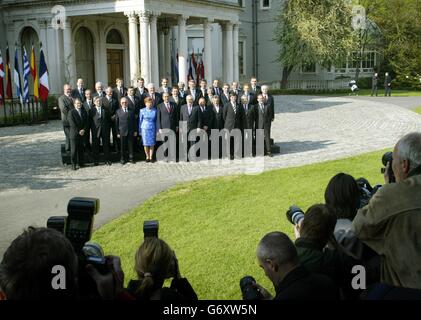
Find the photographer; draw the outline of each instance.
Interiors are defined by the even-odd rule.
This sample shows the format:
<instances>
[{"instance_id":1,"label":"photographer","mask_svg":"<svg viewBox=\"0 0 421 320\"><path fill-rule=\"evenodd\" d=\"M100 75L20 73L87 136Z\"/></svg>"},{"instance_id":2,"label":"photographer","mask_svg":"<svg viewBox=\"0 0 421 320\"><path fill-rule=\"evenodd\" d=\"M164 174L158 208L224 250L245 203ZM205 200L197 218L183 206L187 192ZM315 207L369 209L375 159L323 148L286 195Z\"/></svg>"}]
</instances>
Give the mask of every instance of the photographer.
<instances>
[{"instance_id":1,"label":"photographer","mask_svg":"<svg viewBox=\"0 0 421 320\"><path fill-rule=\"evenodd\" d=\"M279 232L272 232L263 237L258 246L256 254L259 264L273 284L275 288L276 294L274 300L305 300L309 299L326 300L337 300L339 296L337 288L333 284L331 279L324 275L312 273L300 265L296 249L293 243L286 234ZM273 298L266 289L255 283L254 285L260 293L263 299L271 299Z\"/></svg>"},{"instance_id":2,"label":"photographer","mask_svg":"<svg viewBox=\"0 0 421 320\"><path fill-rule=\"evenodd\" d=\"M421 289L421 238L419 234L421 227L421 133L410 133L401 138L396 145L393 152L392 170L396 178L396 183L389 183L389 172L385 170L385 184L371 199L368 205L359 210L353 222L353 226L356 236L381 256L381 282L391 285L404 287Z\"/></svg>"},{"instance_id":3,"label":"photographer","mask_svg":"<svg viewBox=\"0 0 421 320\"><path fill-rule=\"evenodd\" d=\"M328 210L328 207L322 204L317 204L310 207L305 214L302 224L295 226L295 233L297 238L295 244L301 264L309 270L313 272L320 273L330 277L336 286L340 288L345 298L355 298L358 293L351 288L351 283L353 276L351 271L354 265L361 265L361 262L353 258L338 248L333 250L326 247L329 241L335 242L333 237L333 233L337 220L334 214Z\"/></svg>"},{"instance_id":4,"label":"photographer","mask_svg":"<svg viewBox=\"0 0 421 320\"><path fill-rule=\"evenodd\" d=\"M0 265L0 299L17 300L72 300L79 299L78 266L78 259L72 244L63 234L54 229L30 227L13 241L7 250ZM106 274L100 274L90 263L86 267L86 271L94 280L99 294L102 299L122 299L126 300L130 298L123 290L124 275L121 269L120 258L109 256L106 259L110 272ZM53 278L58 275L52 271L54 266L63 266L65 271L65 288L53 289Z\"/></svg>"},{"instance_id":5,"label":"photographer","mask_svg":"<svg viewBox=\"0 0 421 320\"><path fill-rule=\"evenodd\" d=\"M156 237L147 237L137 251L135 258L135 270L138 276L139 280L131 280L127 289L131 293L139 300L152 300L175 301L188 301L197 300L197 296L187 279L181 277L178 265L178 261L173 250L169 246L166 242ZM164 281L169 278L173 278L170 288L163 287Z\"/></svg>"},{"instance_id":6,"label":"photographer","mask_svg":"<svg viewBox=\"0 0 421 320\"><path fill-rule=\"evenodd\" d=\"M355 179L350 175L343 173L339 173L330 179L325 191L325 202L331 212L336 216L337 220L334 231L334 237L338 246L340 246L342 250L356 259L369 262L373 265L373 270L378 268L379 262L378 255L357 238L352 229L352 223L358 210L363 204L361 199L362 195L361 194L362 192ZM374 271L378 274L378 270Z\"/></svg>"}]
</instances>

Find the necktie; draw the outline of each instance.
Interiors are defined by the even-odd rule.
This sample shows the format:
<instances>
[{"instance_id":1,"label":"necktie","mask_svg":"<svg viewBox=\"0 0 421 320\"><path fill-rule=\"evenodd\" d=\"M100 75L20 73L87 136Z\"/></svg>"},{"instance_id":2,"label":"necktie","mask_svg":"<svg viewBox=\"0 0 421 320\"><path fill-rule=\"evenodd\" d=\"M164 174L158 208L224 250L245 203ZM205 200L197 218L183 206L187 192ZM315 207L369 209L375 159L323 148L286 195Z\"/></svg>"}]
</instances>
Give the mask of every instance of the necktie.
<instances>
[{"instance_id":1,"label":"necktie","mask_svg":"<svg viewBox=\"0 0 421 320\"><path fill-rule=\"evenodd\" d=\"M244 105L244 109L247 114L248 109L247 111L247 105Z\"/></svg>"},{"instance_id":2,"label":"necktie","mask_svg":"<svg viewBox=\"0 0 421 320\"><path fill-rule=\"evenodd\" d=\"M80 117L81 119L82 117L80 109L77 109L78 113Z\"/></svg>"},{"instance_id":3,"label":"necktie","mask_svg":"<svg viewBox=\"0 0 421 320\"><path fill-rule=\"evenodd\" d=\"M192 108L190 104L188 107L188 109L189 117L191 114L191 110Z\"/></svg>"},{"instance_id":4,"label":"necktie","mask_svg":"<svg viewBox=\"0 0 421 320\"><path fill-rule=\"evenodd\" d=\"M155 96L153 93L151 97L152 99L152 104L155 105Z\"/></svg>"},{"instance_id":5,"label":"necktie","mask_svg":"<svg viewBox=\"0 0 421 320\"><path fill-rule=\"evenodd\" d=\"M262 112L264 112L264 108L263 104L260 104L260 108Z\"/></svg>"},{"instance_id":6,"label":"necktie","mask_svg":"<svg viewBox=\"0 0 421 320\"><path fill-rule=\"evenodd\" d=\"M169 107L168 103L165 103L166 108L169 114L171 112L170 105Z\"/></svg>"},{"instance_id":7,"label":"necktie","mask_svg":"<svg viewBox=\"0 0 421 320\"><path fill-rule=\"evenodd\" d=\"M97 108L97 111L100 118L101 116L101 108Z\"/></svg>"},{"instance_id":8,"label":"necktie","mask_svg":"<svg viewBox=\"0 0 421 320\"><path fill-rule=\"evenodd\" d=\"M236 112L236 105L234 104L232 104L232 107L234 111L235 114Z\"/></svg>"},{"instance_id":9,"label":"necktie","mask_svg":"<svg viewBox=\"0 0 421 320\"><path fill-rule=\"evenodd\" d=\"M124 108L124 112L127 113L127 108Z\"/></svg>"},{"instance_id":10,"label":"necktie","mask_svg":"<svg viewBox=\"0 0 421 320\"><path fill-rule=\"evenodd\" d=\"M204 111L204 107L201 107L202 114Z\"/></svg>"}]
</instances>

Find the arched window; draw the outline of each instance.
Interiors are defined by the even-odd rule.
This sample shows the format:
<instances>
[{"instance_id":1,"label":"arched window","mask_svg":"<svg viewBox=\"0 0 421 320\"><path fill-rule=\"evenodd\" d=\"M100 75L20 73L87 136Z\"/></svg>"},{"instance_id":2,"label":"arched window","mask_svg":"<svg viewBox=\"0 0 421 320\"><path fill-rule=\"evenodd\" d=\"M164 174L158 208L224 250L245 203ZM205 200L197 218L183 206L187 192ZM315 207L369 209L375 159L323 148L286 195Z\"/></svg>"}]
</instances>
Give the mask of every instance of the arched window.
<instances>
[{"instance_id":1,"label":"arched window","mask_svg":"<svg viewBox=\"0 0 421 320\"><path fill-rule=\"evenodd\" d=\"M107 44L123 44L123 40L120 33L115 29L113 29L108 32L106 40Z\"/></svg>"}]
</instances>

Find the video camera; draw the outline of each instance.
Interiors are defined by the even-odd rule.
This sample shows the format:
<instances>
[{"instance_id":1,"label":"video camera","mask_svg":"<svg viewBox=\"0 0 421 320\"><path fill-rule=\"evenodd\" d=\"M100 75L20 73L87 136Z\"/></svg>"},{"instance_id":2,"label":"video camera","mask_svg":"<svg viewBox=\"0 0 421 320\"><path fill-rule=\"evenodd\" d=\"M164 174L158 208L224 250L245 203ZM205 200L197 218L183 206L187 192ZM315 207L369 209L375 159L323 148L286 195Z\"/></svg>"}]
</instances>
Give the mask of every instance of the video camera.
<instances>
[{"instance_id":1,"label":"video camera","mask_svg":"<svg viewBox=\"0 0 421 320\"><path fill-rule=\"evenodd\" d=\"M54 229L64 234L71 242L78 257L79 265L79 286L81 297L92 298L99 297L97 291L95 282L91 278L86 272L86 265L91 264L102 274L110 272L106 262L102 248L99 244L89 242L91 238L94 221L94 216L98 213L100 206L99 199L94 198L74 197L69 202L67 208L68 216L52 216L47 221L47 227Z\"/></svg>"},{"instance_id":2,"label":"video camera","mask_svg":"<svg viewBox=\"0 0 421 320\"><path fill-rule=\"evenodd\" d=\"M396 181L396 179L394 173L392 169L393 157L393 152L387 152L383 155L382 159L382 163L384 166L385 167L381 169L381 173L383 174L387 171L386 170L387 163L389 163L389 166L387 174L388 174L390 184L391 183L395 183Z\"/></svg>"},{"instance_id":3,"label":"video camera","mask_svg":"<svg viewBox=\"0 0 421 320\"><path fill-rule=\"evenodd\" d=\"M240 286L242 294L243 300L253 301L254 300L262 300L263 298L258 288L257 288L253 285L256 283L255 279L251 276L244 276L240 281Z\"/></svg>"}]
</instances>

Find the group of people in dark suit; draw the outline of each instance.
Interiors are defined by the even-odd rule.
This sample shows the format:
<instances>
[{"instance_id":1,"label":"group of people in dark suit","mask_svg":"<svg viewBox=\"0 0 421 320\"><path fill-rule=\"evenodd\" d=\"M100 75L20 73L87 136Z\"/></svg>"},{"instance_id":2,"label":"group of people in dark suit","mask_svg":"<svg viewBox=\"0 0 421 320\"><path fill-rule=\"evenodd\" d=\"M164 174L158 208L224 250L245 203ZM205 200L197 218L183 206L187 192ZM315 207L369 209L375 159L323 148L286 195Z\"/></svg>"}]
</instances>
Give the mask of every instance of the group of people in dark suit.
<instances>
[{"instance_id":1,"label":"group of people in dark suit","mask_svg":"<svg viewBox=\"0 0 421 320\"><path fill-rule=\"evenodd\" d=\"M386 71L384 78L384 87L385 91L384 96L391 96L392 84L392 79L389 73L387 72ZM378 88L380 80L379 74L377 72L373 74L372 81L372 89L371 96L378 96Z\"/></svg>"},{"instance_id":2,"label":"group of people in dark suit","mask_svg":"<svg viewBox=\"0 0 421 320\"><path fill-rule=\"evenodd\" d=\"M255 140L255 129L263 129L266 155L271 156L270 134L271 124L274 119L274 99L268 92L268 86L258 87L256 78L252 78L250 84L246 83L240 91L238 83L226 84L221 88L218 80L214 80L211 87L207 87L207 82L203 79L197 89L195 81L189 81L186 91L182 82L173 87L168 87L168 79L162 79L161 85L157 90L153 83L145 87L144 79L138 79L136 87L124 87L122 79L117 79L115 88L107 87L104 93L101 82L96 82L94 92L84 88L83 80L79 79L74 90L68 84L64 85L64 93L59 99L59 105L66 141L65 145L66 151L70 151L73 169L84 166L84 151L92 152L94 165L98 165L101 146L103 150L106 164L111 165L110 156L111 148L120 153L121 163L134 162L134 152L144 146L147 162L153 162L153 153L156 146L165 142L167 129L173 131L176 135L177 151L182 129L179 124L185 123L188 134L193 131L205 133L210 137L212 129L231 131L237 129L244 135L252 135L251 139ZM234 158L238 151L231 142L230 158ZM188 147L192 146L196 141L187 141Z\"/></svg>"}]
</instances>

